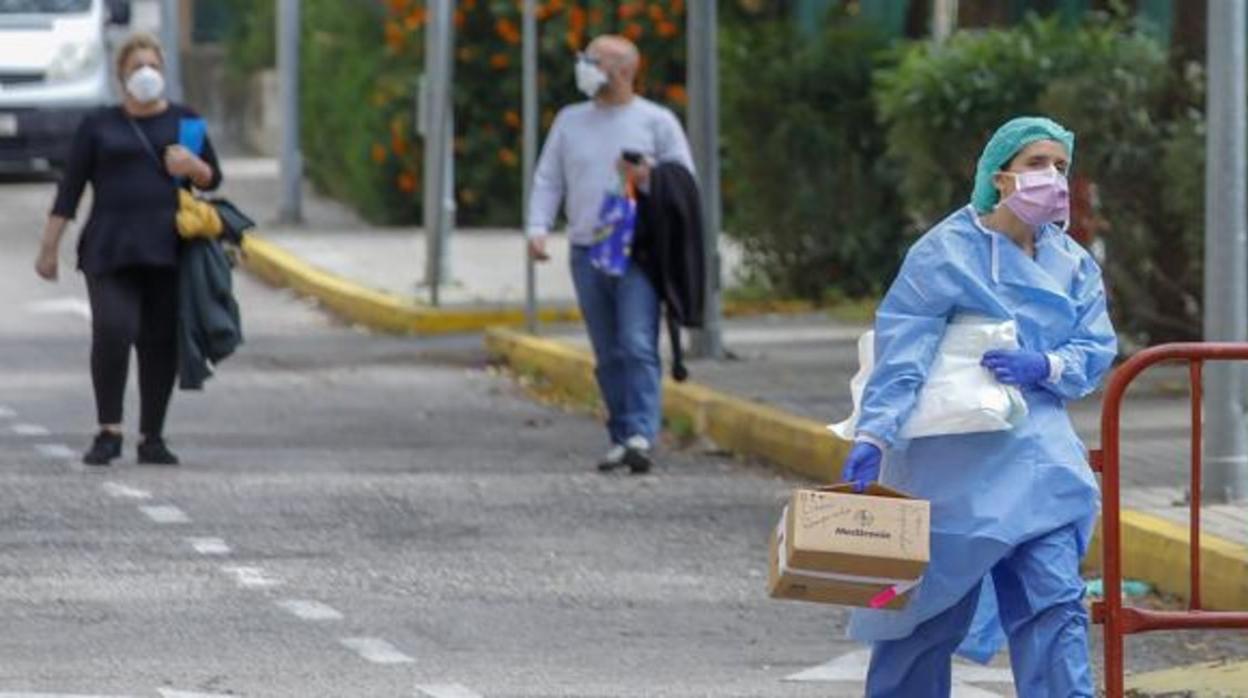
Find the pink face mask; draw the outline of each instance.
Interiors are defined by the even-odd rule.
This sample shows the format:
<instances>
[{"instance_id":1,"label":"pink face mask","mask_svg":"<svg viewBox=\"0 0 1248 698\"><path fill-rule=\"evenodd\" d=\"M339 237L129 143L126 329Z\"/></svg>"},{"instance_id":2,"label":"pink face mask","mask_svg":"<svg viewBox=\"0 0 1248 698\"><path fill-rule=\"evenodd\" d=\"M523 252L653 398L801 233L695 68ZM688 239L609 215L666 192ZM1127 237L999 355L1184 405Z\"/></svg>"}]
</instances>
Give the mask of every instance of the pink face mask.
<instances>
[{"instance_id":1,"label":"pink face mask","mask_svg":"<svg viewBox=\"0 0 1248 698\"><path fill-rule=\"evenodd\" d=\"M1032 227L1037 227L1059 221L1068 222L1070 215L1068 184L1066 176L1051 166L1045 169L1012 174L1016 181L1016 191L1001 202L1021 220Z\"/></svg>"}]
</instances>

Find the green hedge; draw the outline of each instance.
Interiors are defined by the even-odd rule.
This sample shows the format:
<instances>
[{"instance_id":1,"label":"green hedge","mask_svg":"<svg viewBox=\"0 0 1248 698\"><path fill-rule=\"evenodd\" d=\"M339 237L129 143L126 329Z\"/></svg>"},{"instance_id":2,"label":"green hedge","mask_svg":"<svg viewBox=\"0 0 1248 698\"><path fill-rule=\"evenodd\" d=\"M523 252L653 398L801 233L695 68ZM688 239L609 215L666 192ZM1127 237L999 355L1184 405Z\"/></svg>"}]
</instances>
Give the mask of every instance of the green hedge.
<instances>
[{"instance_id":1,"label":"green hedge","mask_svg":"<svg viewBox=\"0 0 1248 698\"><path fill-rule=\"evenodd\" d=\"M1098 216L1104 220L1105 263L1117 328L1143 344L1199 337L1202 266L1203 146L1199 70L1170 64L1165 47L1122 20L1095 15L1077 28L1033 17L1013 29L959 34L942 47L924 43L907 46L897 65L878 73L877 100L887 126L889 156L903 168L902 193L916 232L969 199L976 158L993 129L1019 114L1046 113L1076 132L1073 177L1094 186L1099 198Z\"/></svg>"},{"instance_id":2,"label":"green hedge","mask_svg":"<svg viewBox=\"0 0 1248 698\"><path fill-rule=\"evenodd\" d=\"M771 22L728 34L723 43L723 125L728 232L743 245L746 264L759 283L777 293L821 300L829 294L858 297L879 293L894 273L902 252L904 225L895 173L884 157L885 141L871 97L872 71L879 66L886 40L868 25L838 17L819 36L806 40L790 22Z\"/></svg>"}]
</instances>

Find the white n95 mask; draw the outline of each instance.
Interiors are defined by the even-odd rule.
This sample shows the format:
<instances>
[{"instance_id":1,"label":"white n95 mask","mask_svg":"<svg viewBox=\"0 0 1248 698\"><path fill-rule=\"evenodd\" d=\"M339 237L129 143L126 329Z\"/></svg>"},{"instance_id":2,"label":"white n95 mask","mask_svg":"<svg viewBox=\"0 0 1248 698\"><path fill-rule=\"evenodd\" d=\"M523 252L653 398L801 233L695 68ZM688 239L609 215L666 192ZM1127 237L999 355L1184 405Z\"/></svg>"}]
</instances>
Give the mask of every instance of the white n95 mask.
<instances>
[{"instance_id":1,"label":"white n95 mask","mask_svg":"<svg viewBox=\"0 0 1248 698\"><path fill-rule=\"evenodd\" d=\"M125 86L128 93L136 100L142 103L150 103L156 101L164 94L165 82L161 72L150 66L143 66L133 72L126 81Z\"/></svg>"},{"instance_id":2,"label":"white n95 mask","mask_svg":"<svg viewBox=\"0 0 1248 698\"><path fill-rule=\"evenodd\" d=\"M577 88L584 94L591 99L595 97L610 80L602 69L585 59L578 59L575 68L575 73Z\"/></svg>"}]
</instances>

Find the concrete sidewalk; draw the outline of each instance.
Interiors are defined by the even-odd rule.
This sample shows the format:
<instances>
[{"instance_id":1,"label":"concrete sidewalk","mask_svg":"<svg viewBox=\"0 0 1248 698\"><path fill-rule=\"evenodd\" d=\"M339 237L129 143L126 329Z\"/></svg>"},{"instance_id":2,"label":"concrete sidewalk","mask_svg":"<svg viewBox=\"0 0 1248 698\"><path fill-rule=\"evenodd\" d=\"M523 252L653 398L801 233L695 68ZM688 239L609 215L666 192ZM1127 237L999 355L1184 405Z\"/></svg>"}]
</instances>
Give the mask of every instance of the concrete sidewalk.
<instances>
[{"instance_id":1,"label":"concrete sidewalk","mask_svg":"<svg viewBox=\"0 0 1248 698\"><path fill-rule=\"evenodd\" d=\"M723 361L691 361L692 383L668 387L668 414L688 423L681 426L710 437L724 448L779 463L817 479L833 479L845 444L823 431L822 425L849 415L849 380L857 370L856 341L866 325L838 321L825 313L740 317L724 321L724 338L731 357ZM275 172L266 161L226 162L227 193L261 222L268 264L266 279L295 286L363 325L407 332L421 323L400 316L430 312L419 304L424 247L418 231L380 229L367 226L340 207L313 196L307 200L308 225L298 229L269 226L277 205ZM1125 575L1148 580L1165 593L1187 594L1186 539L1190 436L1186 375L1181 367L1161 366L1144 373L1129 393L1123 416L1122 508L1131 510L1124 540ZM514 321L523 296L523 248L517 232L476 231L458 234L451 247L456 284L443 293L449 306L439 313L477 312L486 307L511 312L493 319ZM541 340L512 333L491 333L491 352L525 370L544 374L561 388L591 398L596 394L585 334L578 324L544 325ZM1248 607L1248 506L1205 506L1202 512L1203 529L1211 535L1204 547L1206 598ZM541 295L544 307L566 308L574 303L566 265L566 247L555 247L555 262L541 269ZM1099 448L1100 395L1071 406L1072 419L1088 447ZM729 247L725 275L730 279L738 259ZM465 331L480 324L444 324Z\"/></svg>"}]
</instances>

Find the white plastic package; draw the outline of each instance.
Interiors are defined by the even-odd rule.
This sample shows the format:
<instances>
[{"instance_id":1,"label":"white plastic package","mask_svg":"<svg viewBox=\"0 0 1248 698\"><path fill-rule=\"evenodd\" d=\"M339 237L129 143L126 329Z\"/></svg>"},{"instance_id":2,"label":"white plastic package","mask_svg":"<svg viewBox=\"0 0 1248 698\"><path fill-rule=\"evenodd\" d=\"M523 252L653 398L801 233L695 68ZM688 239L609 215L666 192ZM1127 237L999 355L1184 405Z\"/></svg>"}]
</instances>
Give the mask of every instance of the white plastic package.
<instances>
[{"instance_id":1,"label":"white plastic package","mask_svg":"<svg viewBox=\"0 0 1248 698\"><path fill-rule=\"evenodd\" d=\"M980 362L983 354L992 349L1019 349L1016 323L971 315L954 317L948 324L914 408L899 435L903 440L931 436L1008 430L1026 418L1028 411L1023 395L1017 387L1000 384ZM853 440L860 412L862 393L874 367L874 331L868 331L858 341L860 368L850 383L854 410L848 419L827 427L836 435L846 440Z\"/></svg>"}]
</instances>

